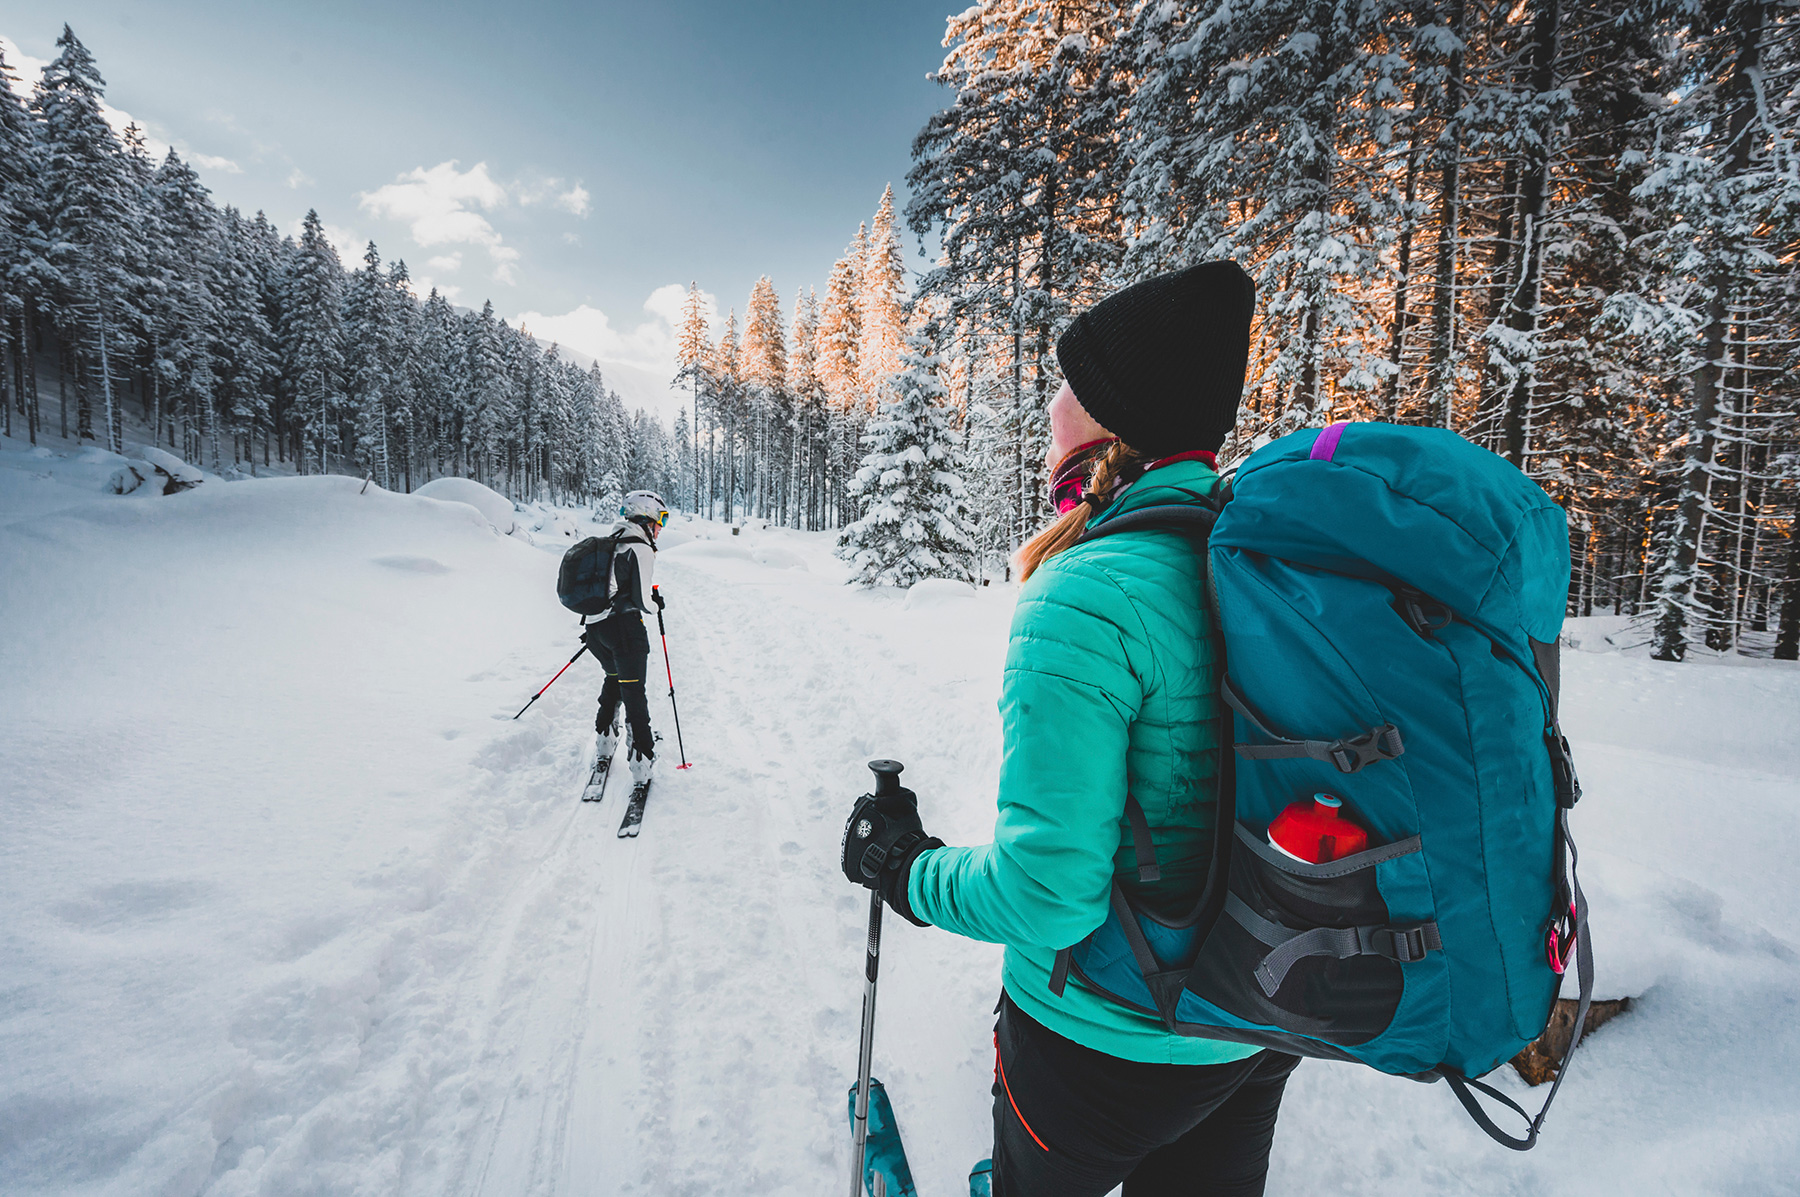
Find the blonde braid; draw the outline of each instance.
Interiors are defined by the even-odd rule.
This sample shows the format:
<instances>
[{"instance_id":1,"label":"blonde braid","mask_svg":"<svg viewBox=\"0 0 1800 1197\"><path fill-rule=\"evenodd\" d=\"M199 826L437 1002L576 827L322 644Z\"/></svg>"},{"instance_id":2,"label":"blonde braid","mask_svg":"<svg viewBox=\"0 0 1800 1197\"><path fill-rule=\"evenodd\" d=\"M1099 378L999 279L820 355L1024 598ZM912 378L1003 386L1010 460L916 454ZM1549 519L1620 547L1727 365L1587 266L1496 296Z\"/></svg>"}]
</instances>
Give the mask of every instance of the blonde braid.
<instances>
[{"instance_id":1,"label":"blonde braid","mask_svg":"<svg viewBox=\"0 0 1800 1197\"><path fill-rule=\"evenodd\" d=\"M1021 582L1027 580L1046 560L1073 545L1085 533L1091 516L1107 506L1119 480L1133 481L1143 473L1144 463L1142 455L1121 441L1114 441L1098 458L1089 477L1083 500L1020 548L1014 558Z\"/></svg>"}]
</instances>

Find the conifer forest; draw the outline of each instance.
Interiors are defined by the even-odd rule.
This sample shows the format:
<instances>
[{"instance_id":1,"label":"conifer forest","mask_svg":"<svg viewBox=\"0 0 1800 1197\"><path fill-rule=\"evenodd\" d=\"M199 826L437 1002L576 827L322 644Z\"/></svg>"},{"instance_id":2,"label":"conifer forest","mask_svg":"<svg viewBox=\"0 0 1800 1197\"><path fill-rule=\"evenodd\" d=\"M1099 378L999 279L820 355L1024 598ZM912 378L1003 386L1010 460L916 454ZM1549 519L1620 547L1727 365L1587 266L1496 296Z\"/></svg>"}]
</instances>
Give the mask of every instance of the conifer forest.
<instances>
[{"instance_id":1,"label":"conifer forest","mask_svg":"<svg viewBox=\"0 0 1800 1197\"><path fill-rule=\"evenodd\" d=\"M52 427L117 447L127 406L170 449L209 466L351 472L403 490L445 473L474 477L511 496L593 500L648 485L690 511L841 530L870 577L908 577L876 534L910 504L931 528L928 574L964 576L1002 571L1006 554L1045 523L1046 407L1060 385L1053 346L1070 318L1121 284L1208 258L1235 258L1258 282L1258 319L1239 430L1220 455L1223 467L1282 433L1344 419L1444 426L1504 456L1552 493L1571 518L1571 614L1626 613L1663 660L1693 650L1800 655L1800 5L1791 0L985 0L947 22L940 110L915 137L905 200L888 191L827 276L785 300L767 276L719 323L694 284L679 332L679 382L692 404L671 429L626 410L602 377L494 316L414 294L403 262L384 263L374 245L346 270L313 212L297 237L215 201L173 150L159 163L100 117L101 72L70 31L40 83L0 87L0 301L6 429ZM934 265L908 272L909 234ZM55 391L38 386L40 360L57 362Z\"/></svg>"}]
</instances>

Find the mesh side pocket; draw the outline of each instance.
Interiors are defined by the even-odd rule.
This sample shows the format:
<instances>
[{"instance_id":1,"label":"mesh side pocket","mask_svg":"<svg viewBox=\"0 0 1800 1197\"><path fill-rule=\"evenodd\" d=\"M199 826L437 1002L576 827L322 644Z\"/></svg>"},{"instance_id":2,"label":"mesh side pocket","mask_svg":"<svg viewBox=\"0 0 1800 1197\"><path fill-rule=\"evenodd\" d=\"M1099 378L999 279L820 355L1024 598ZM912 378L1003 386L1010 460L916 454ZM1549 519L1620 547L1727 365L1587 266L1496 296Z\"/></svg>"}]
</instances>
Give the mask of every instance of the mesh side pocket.
<instances>
[{"instance_id":1,"label":"mesh side pocket","mask_svg":"<svg viewBox=\"0 0 1800 1197\"><path fill-rule=\"evenodd\" d=\"M1232 848L1230 898L1200 950L1186 983L1196 994L1238 1017L1349 1047L1365 1043L1389 1028L1404 992L1403 962L1409 951L1407 932L1388 928L1390 913L1377 885L1376 866L1383 861L1420 850L1417 837L1321 865L1289 860L1239 823ZM1411 934L1418 955L1436 946L1435 927ZM1328 949L1309 955L1295 950L1322 946ZM1328 934L1307 936L1322 928Z\"/></svg>"}]
</instances>

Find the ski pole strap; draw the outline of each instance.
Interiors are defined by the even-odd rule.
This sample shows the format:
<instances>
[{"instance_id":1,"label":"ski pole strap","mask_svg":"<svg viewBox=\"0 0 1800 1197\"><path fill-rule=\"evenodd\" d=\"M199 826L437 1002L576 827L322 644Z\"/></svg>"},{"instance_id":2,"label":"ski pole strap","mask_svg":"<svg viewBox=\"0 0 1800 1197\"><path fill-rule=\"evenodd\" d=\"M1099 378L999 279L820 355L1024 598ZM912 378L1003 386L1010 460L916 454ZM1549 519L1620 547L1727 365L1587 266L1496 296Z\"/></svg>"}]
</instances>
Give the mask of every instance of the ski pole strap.
<instances>
[{"instance_id":1,"label":"ski pole strap","mask_svg":"<svg viewBox=\"0 0 1800 1197\"><path fill-rule=\"evenodd\" d=\"M1576 935L1575 952L1579 993L1570 1042L1560 1063L1549 1093L1535 1118L1503 1093L1480 1081L1446 1070L1442 1073L1459 1101L1479 1127L1498 1143L1518 1151L1530 1150L1535 1145L1548 1112L1567 1073L1573 1054L1582 1038L1592 998L1594 966L1587 925L1588 905L1575 873L1576 849L1567 829L1567 808L1559 808L1557 833L1568 845L1575 911ZM1500 1129L1483 1108L1472 1090L1497 1100L1527 1120L1527 1132L1522 1136L1510 1135Z\"/></svg>"},{"instance_id":2,"label":"ski pole strap","mask_svg":"<svg viewBox=\"0 0 1800 1197\"><path fill-rule=\"evenodd\" d=\"M1369 764L1397 758L1405 751L1399 729L1392 722L1372 727L1360 735L1331 741L1291 739L1273 732L1240 695L1227 673L1221 679L1221 695L1226 703L1246 720L1257 733L1277 743L1266 745L1233 743L1237 755L1254 760L1309 758L1331 764L1343 773L1356 773Z\"/></svg>"}]
</instances>

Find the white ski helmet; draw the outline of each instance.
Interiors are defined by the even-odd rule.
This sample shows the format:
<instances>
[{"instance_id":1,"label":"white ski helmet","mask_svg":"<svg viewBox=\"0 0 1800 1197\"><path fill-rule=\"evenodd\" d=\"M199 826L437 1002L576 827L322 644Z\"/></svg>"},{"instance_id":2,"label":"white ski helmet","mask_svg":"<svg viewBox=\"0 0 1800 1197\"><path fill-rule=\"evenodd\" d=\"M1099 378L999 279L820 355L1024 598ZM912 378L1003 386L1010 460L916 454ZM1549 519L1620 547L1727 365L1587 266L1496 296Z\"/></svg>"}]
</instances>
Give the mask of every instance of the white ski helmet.
<instances>
[{"instance_id":1,"label":"white ski helmet","mask_svg":"<svg viewBox=\"0 0 1800 1197\"><path fill-rule=\"evenodd\" d=\"M669 514L666 505L661 497L652 491L644 490L635 490L624 496L619 513L622 518L629 520L646 521L654 524L659 528L666 524Z\"/></svg>"}]
</instances>

